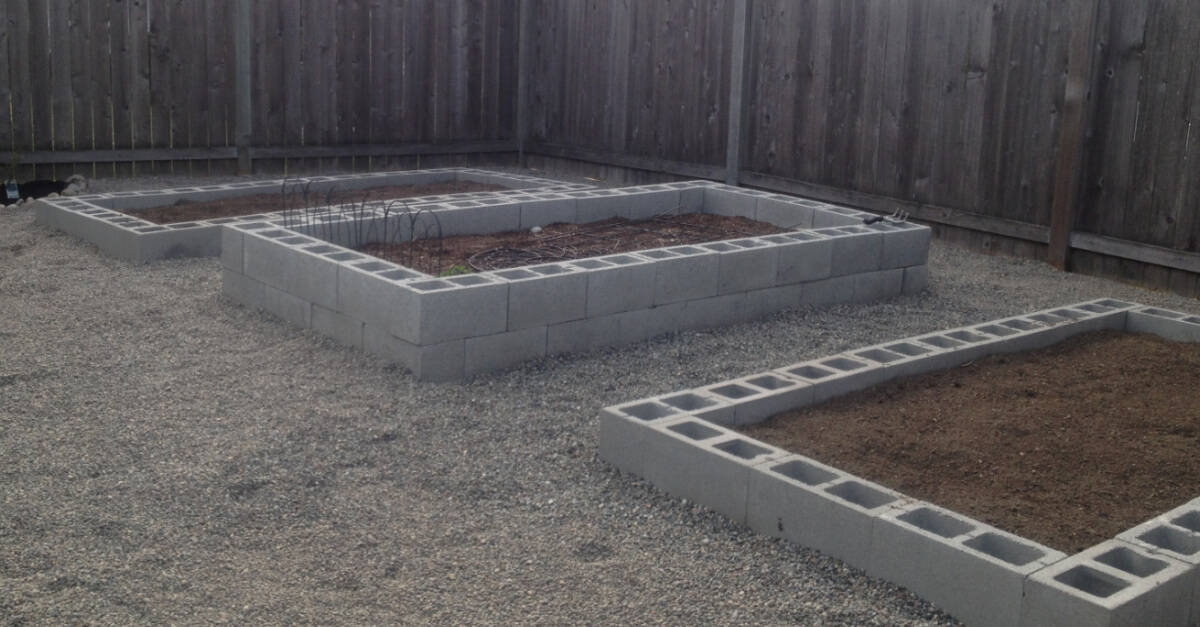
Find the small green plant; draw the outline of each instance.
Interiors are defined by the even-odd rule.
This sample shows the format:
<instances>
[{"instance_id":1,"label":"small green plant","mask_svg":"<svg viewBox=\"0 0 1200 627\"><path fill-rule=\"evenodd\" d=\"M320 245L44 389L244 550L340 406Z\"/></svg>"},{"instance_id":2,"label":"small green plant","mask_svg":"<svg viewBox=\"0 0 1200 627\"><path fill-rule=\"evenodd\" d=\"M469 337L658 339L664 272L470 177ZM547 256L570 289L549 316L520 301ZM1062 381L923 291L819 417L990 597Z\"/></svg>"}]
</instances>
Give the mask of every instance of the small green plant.
<instances>
[{"instance_id":1,"label":"small green plant","mask_svg":"<svg viewBox=\"0 0 1200 627\"><path fill-rule=\"evenodd\" d=\"M468 274L472 272L471 268L460 264L455 264L448 269L440 273L439 276L445 277L466 274Z\"/></svg>"}]
</instances>

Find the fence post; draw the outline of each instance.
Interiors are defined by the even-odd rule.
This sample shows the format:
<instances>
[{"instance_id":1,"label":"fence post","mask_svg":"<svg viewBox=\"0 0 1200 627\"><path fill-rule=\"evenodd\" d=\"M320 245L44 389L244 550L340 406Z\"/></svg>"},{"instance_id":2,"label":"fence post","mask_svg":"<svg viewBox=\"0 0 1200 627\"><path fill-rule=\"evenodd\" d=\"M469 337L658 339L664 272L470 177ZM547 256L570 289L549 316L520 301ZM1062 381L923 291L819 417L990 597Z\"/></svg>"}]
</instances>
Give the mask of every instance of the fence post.
<instances>
[{"instance_id":1,"label":"fence post","mask_svg":"<svg viewBox=\"0 0 1200 627\"><path fill-rule=\"evenodd\" d=\"M1067 270L1070 251L1070 237L1076 218L1078 199L1082 179L1081 166L1086 134L1087 112L1085 105L1088 98L1093 52L1095 47L1098 0L1076 0L1071 3L1071 18L1068 23L1073 25L1069 44L1068 75L1066 80L1062 126L1058 144L1050 226L1050 238L1047 261L1061 270Z\"/></svg>"},{"instance_id":2,"label":"fence post","mask_svg":"<svg viewBox=\"0 0 1200 627\"><path fill-rule=\"evenodd\" d=\"M749 23L749 0L734 0L730 63L730 80L726 159L726 184L739 185L742 141L742 129L745 121L744 106L744 99L746 88L746 80L745 76Z\"/></svg>"},{"instance_id":3,"label":"fence post","mask_svg":"<svg viewBox=\"0 0 1200 627\"><path fill-rule=\"evenodd\" d=\"M252 23L252 0L236 0L234 16L235 56L235 141L237 152L239 174L249 174L252 170L250 143L252 131L252 104L251 77L252 37L251 33Z\"/></svg>"},{"instance_id":4,"label":"fence post","mask_svg":"<svg viewBox=\"0 0 1200 627\"><path fill-rule=\"evenodd\" d=\"M528 136L529 105L528 101L530 53L531 17L530 0L519 0L517 52L517 62L516 127L515 134L518 147L519 165L524 168L528 166L526 151Z\"/></svg>"}]
</instances>

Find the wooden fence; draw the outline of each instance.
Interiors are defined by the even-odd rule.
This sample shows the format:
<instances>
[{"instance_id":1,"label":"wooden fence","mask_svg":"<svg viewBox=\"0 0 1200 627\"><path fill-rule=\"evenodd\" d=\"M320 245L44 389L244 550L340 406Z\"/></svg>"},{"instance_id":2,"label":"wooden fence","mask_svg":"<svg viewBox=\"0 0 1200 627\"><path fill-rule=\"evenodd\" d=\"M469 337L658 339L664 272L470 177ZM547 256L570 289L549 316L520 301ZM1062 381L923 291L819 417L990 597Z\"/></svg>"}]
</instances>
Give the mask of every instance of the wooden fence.
<instances>
[{"instance_id":1,"label":"wooden fence","mask_svg":"<svg viewBox=\"0 0 1200 627\"><path fill-rule=\"evenodd\" d=\"M0 104L8 105L7 124L0 124L0 145L26 162L131 172L139 163L166 160L264 160L459 153L526 154L685 177L704 177L816 197L881 211L903 208L951 239L1200 295L1200 141L1191 140L1200 110L1200 4L1183 0L619 0L113 0L0 0Z\"/></svg>"}]
</instances>

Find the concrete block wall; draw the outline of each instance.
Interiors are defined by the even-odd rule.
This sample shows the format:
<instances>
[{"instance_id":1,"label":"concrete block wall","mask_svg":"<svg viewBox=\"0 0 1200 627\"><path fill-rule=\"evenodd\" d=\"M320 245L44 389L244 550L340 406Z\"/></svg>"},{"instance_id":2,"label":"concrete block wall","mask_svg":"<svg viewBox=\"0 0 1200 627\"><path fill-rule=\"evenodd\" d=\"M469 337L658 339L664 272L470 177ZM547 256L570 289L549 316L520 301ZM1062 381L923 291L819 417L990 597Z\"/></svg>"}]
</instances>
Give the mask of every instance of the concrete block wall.
<instances>
[{"instance_id":1,"label":"concrete block wall","mask_svg":"<svg viewBox=\"0 0 1200 627\"><path fill-rule=\"evenodd\" d=\"M392 185L413 185L462 181L501 185L513 191L483 192L422 197L407 201L415 204L470 200L485 202L499 198L507 203L532 198L529 189L549 194L586 189L590 186L520 175L465 168L441 169L319 176L282 180L252 181L171 189L120 192L45 199L38 203L35 216L38 223L70 234L95 245L107 255L135 263L142 263L170 258L218 256L221 250L220 226L228 223L283 219L282 213L270 213L160 225L123 212L175 204L182 201L201 202L251 194L280 193L285 187L297 193L306 188L314 198L331 189L350 190ZM382 209L385 203L372 203Z\"/></svg>"},{"instance_id":2,"label":"concrete block wall","mask_svg":"<svg viewBox=\"0 0 1200 627\"><path fill-rule=\"evenodd\" d=\"M860 213L842 209L827 220L848 225L821 230L800 230L764 237L746 237L692 246L677 246L444 278L432 277L346 249L383 228L364 228L344 218L313 228L293 228L278 219L226 224L221 255L226 268L271 288L261 292L274 297L274 289L321 308L317 316L298 317L294 300L263 296L247 305L261 307L266 298L296 319L347 344L355 335L350 319L364 325L359 343L367 350L404 364L423 380L455 380L559 352L581 351L644 340L664 333L734 324L805 303L879 299L903 293L906 271L925 267L929 229L911 224L863 225ZM569 220L638 219L684 211L723 211L730 215L758 216L760 203L772 220L810 223L827 211L825 205L704 182L687 182L625 188L560 191L531 190L518 197L456 198L414 204L419 219L434 220L443 235L503 231ZM852 242L856 266L847 271L833 259L841 241ZM231 295L248 294L242 279L232 279ZM906 244L923 250L897 253ZM870 258L868 265L857 262L857 255Z\"/></svg>"},{"instance_id":3,"label":"concrete block wall","mask_svg":"<svg viewBox=\"0 0 1200 627\"><path fill-rule=\"evenodd\" d=\"M804 456L789 453L729 430L898 377L953 367L984 356L1046 347L1078 333L1106 329L1154 333L1178 341L1200 341L1200 316L1105 298L887 342L709 385L627 402L601 410L599 441L601 457L623 471L641 476L665 491L704 504L757 531L819 550L871 574L905 586L971 625L1200 625L1200 497L1072 557L933 504L909 497ZM736 449L748 453L736 461L714 446L737 440Z\"/></svg>"}]
</instances>

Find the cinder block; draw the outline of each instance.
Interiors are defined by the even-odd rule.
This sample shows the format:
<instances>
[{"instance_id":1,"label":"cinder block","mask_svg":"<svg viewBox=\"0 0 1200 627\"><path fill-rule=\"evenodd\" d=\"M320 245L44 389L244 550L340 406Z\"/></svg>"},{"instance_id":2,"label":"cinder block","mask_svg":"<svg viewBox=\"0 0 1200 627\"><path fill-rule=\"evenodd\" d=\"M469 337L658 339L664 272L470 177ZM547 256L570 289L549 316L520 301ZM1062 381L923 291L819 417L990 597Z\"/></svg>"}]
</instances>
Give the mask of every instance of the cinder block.
<instances>
[{"instance_id":1,"label":"cinder block","mask_svg":"<svg viewBox=\"0 0 1200 627\"><path fill-rule=\"evenodd\" d=\"M201 226L195 228L139 233L135 236L138 260L142 263L166 259L183 258L203 258L221 255L222 245L220 226Z\"/></svg>"},{"instance_id":2,"label":"cinder block","mask_svg":"<svg viewBox=\"0 0 1200 627\"><path fill-rule=\"evenodd\" d=\"M417 315L416 303L414 299L398 299L399 286L381 275L348 266L342 266L339 270L337 281L338 311L369 324L377 326L386 331L396 318L410 318Z\"/></svg>"},{"instance_id":3,"label":"cinder block","mask_svg":"<svg viewBox=\"0 0 1200 627\"><path fill-rule=\"evenodd\" d=\"M466 207L434 210L433 214L442 236L484 234L516 231L520 228L522 205L518 203L497 205ZM462 203L467 201L454 201L449 204Z\"/></svg>"},{"instance_id":4,"label":"cinder block","mask_svg":"<svg viewBox=\"0 0 1200 627\"><path fill-rule=\"evenodd\" d=\"M792 233L778 236L793 242L778 245L777 283L781 285L814 281L829 278L832 274L832 266L833 240L813 233Z\"/></svg>"},{"instance_id":5,"label":"cinder block","mask_svg":"<svg viewBox=\"0 0 1200 627\"><path fill-rule=\"evenodd\" d=\"M727 424L732 421L734 413L732 405L722 398L703 390L692 389L675 392L664 395L653 397L652 401L688 414L693 417L719 425Z\"/></svg>"},{"instance_id":6,"label":"cinder block","mask_svg":"<svg viewBox=\"0 0 1200 627\"><path fill-rule=\"evenodd\" d=\"M439 343L414 347L414 366L410 368L418 380L435 382L460 380L467 376L465 369L465 341L460 339Z\"/></svg>"},{"instance_id":7,"label":"cinder block","mask_svg":"<svg viewBox=\"0 0 1200 627\"><path fill-rule=\"evenodd\" d=\"M786 229L812 229L813 213L813 208L799 203L792 198L780 196L770 196L757 199L756 219Z\"/></svg>"},{"instance_id":8,"label":"cinder block","mask_svg":"<svg viewBox=\"0 0 1200 627\"><path fill-rule=\"evenodd\" d=\"M904 268L902 293L911 295L919 293L927 289L929 271L927 265L919 265Z\"/></svg>"},{"instance_id":9,"label":"cinder block","mask_svg":"<svg viewBox=\"0 0 1200 627\"><path fill-rule=\"evenodd\" d=\"M653 306L657 270L653 265L643 258L630 255L615 255L598 259L615 265L598 267L587 271L586 317L595 317Z\"/></svg>"},{"instance_id":10,"label":"cinder block","mask_svg":"<svg viewBox=\"0 0 1200 627\"><path fill-rule=\"evenodd\" d=\"M833 227L858 226L863 224L863 216L870 216L858 211L825 203L814 202L813 228L817 229Z\"/></svg>"},{"instance_id":11,"label":"cinder block","mask_svg":"<svg viewBox=\"0 0 1200 627\"><path fill-rule=\"evenodd\" d=\"M417 346L393 336L388 330L389 327L364 323L362 331L362 347L368 353L374 355L392 363L401 365L415 373L417 368Z\"/></svg>"},{"instance_id":12,"label":"cinder block","mask_svg":"<svg viewBox=\"0 0 1200 627\"><path fill-rule=\"evenodd\" d=\"M682 213L698 213L703 211L704 205L704 187L698 186L696 187L680 188L680 208Z\"/></svg>"},{"instance_id":13,"label":"cinder block","mask_svg":"<svg viewBox=\"0 0 1200 627\"><path fill-rule=\"evenodd\" d=\"M552 264L545 266L538 266L498 271L493 274L508 282L507 330L512 331L538 326L542 327L585 317L587 297L587 273L572 270L563 264Z\"/></svg>"},{"instance_id":14,"label":"cinder block","mask_svg":"<svg viewBox=\"0 0 1200 627\"><path fill-rule=\"evenodd\" d=\"M265 301L264 284L229 268L222 268L221 274L222 278L222 293L235 302L252 309L263 309Z\"/></svg>"},{"instance_id":15,"label":"cinder block","mask_svg":"<svg viewBox=\"0 0 1200 627\"><path fill-rule=\"evenodd\" d=\"M331 338L342 345L361 348L363 344L363 322L324 307L314 304L311 311L311 326L314 331Z\"/></svg>"},{"instance_id":16,"label":"cinder block","mask_svg":"<svg viewBox=\"0 0 1200 627\"><path fill-rule=\"evenodd\" d=\"M1021 624L1025 627L1054 627L1062 625L1084 625L1101 627L1182 626L1191 624L1188 613L1194 593L1191 581L1196 575L1187 565L1167 557L1151 553L1136 545L1119 540L1109 540L1034 573L1026 582Z\"/></svg>"},{"instance_id":17,"label":"cinder block","mask_svg":"<svg viewBox=\"0 0 1200 627\"><path fill-rule=\"evenodd\" d=\"M801 303L806 305L819 306L848 302L854 299L855 276L841 276L827 279L802 283Z\"/></svg>"},{"instance_id":18,"label":"cinder block","mask_svg":"<svg viewBox=\"0 0 1200 627\"><path fill-rule=\"evenodd\" d=\"M718 269L718 258L715 253L707 252L697 247L683 246L670 249L658 249L644 252L640 255L655 259L654 266L656 270L655 296L654 303L660 305L709 297L717 295Z\"/></svg>"},{"instance_id":19,"label":"cinder block","mask_svg":"<svg viewBox=\"0 0 1200 627\"><path fill-rule=\"evenodd\" d=\"M747 320L755 320L774 313L799 307L802 301L803 285L796 284L794 285L786 285L751 291L746 293L745 311Z\"/></svg>"},{"instance_id":20,"label":"cinder block","mask_svg":"<svg viewBox=\"0 0 1200 627\"><path fill-rule=\"evenodd\" d=\"M872 563L872 536L876 517L905 502L903 495L878 485L850 476L806 457L789 455L769 463L759 465L750 476L746 508L746 524L757 532L786 539L797 544L818 550L857 568L868 569Z\"/></svg>"},{"instance_id":21,"label":"cinder block","mask_svg":"<svg viewBox=\"0 0 1200 627\"><path fill-rule=\"evenodd\" d=\"M932 231L927 227L911 223L905 223L901 225L892 225L888 224L883 232L883 245L881 257L881 268L885 269L915 266L923 266L927 264L930 241ZM877 227L884 223L877 223L872 227Z\"/></svg>"},{"instance_id":22,"label":"cinder block","mask_svg":"<svg viewBox=\"0 0 1200 627\"><path fill-rule=\"evenodd\" d=\"M414 311L415 315L393 317L390 332L397 337L421 346L436 344L468 337L500 333L507 330L508 284L489 281L480 275L464 275L454 278L462 281L437 279L412 282L396 286L397 304L400 311ZM463 284L468 277L484 282L477 284Z\"/></svg>"},{"instance_id":23,"label":"cinder block","mask_svg":"<svg viewBox=\"0 0 1200 627\"><path fill-rule=\"evenodd\" d=\"M731 294L775 286L778 265L779 247L751 239L743 239L705 244L703 248L716 252L718 257L718 294Z\"/></svg>"},{"instance_id":24,"label":"cinder block","mask_svg":"<svg viewBox=\"0 0 1200 627\"><path fill-rule=\"evenodd\" d=\"M904 269L890 269L885 270L866 272L853 275L854 279L854 302L867 303L899 295L903 289Z\"/></svg>"},{"instance_id":25,"label":"cinder block","mask_svg":"<svg viewBox=\"0 0 1200 627\"><path fill-rule=\"evenodd\" d=\"M288 235L286 230L271 230L244 234L244 267L247 275L268 285L300 298L337 310L337 280L338 264L328 258L302 251L298 248L283 244L269 236L275 234Z\"/></svg>"},{"instance_id":26,"label":"cinder block","mask_svg":"<svg viewBox=\"0 0 1200 627\"><path fill-rule=\"evenodd\" d=\"M1181 312L1174 312L1152 307L1147 307L1127 312L1126 331L1138 333L1151 333L1168 340L1180 342L1200 342L1200 322L1193 322L1188 319L1200 319Z\"/></svg>"},{"instance_id":27,"label":"cinder block","mask_svg":"<svg viewBox=\"0 0 1200 627\"><path fill-rule=\"evenodd\" d=\"M556 223L577 223L576 199L564 196L560 198L529 200L521 202L520 209L520 229L526 230L536 226L544 226Z\"/></svg>"},{"instance_id":28,"label":"cinder block","mask_svg":"<svg viewBox=\"0 0 1200 627\"><path fill-rule=\"evenodd\" d=\"M706 393L723 399L733 407L732 416L727 420L719 423L724 426L733 427L758 423L780 413L806 406L812 403L813 391L811 385L791 377L786 377L774 372L765 372L706 386L700 389Z\"/></svg>"},{"instance_id":29,"label":"cinder block","mask_svg":"<svg viewBox=\"0 0 1200 627\"><path fill-rule=\"evenodd\" d=\"M704 197L703 212L717 215L746 217L752 219L756 219L758 197L744 193L737 188L723 185L708 187L704 189Z\"/></svg>"},{"instance_id":30,"label":"cinder block","mask_svg":"<svg viewBox=\"0 0 1200 627\"><path fill-rule=\"evenodd\" d=\"M239 273L244 272L243 259L243 232L235 228L224 226L220 228L221 237L221 259L223 267L233 270Z\"/></svg>"},{"instance_id":31,"label":"cinder block","mask_svg":"<svg viewBox=\"0 0 1200 627\"><path fill-rule=\"evenodd\" d=\"M631 192L626 198L625 217L635 221L648 219L658 215L683 213L682 208L682 202L679 191L671 189L653 190L642 188L626 188ZM648 186L654 188L659 186Z\"/></svg>"},{"instance_id":32,"label":"cinder block","mask_svg":"<svg viewBox=\"0 0 1200 627\"><path fill-rule=\"evenodd\" d=\"M629 218L629 194L622 189L606 189L593 191L588 197L579 197L577 204L577 218L579 225L618 217Z\"/></svg>"},{"instance_id":33,"label":"cinder block","mask_svg":"<svg viewBox=\"0 0 1200 627\"><path fill-rule=\"evenodd\" d=\"M295 325L305 328L311 328L311 303L303 299L269 285L263 284L263 294L262 309Z\"/></svg>"},{"instance_id":34,"label":"cinder block","mask_svg":"<svg viewBox=\"0 0 1200 627\"><path fill-rule=\"evenodd\" d=\"M747 321L746 308L746 297L744 293L737 293L686 301L684 309L681 328L691 330L712 328L741 323Z\"/></svg>"},{"instance_id":35,"label":"cinder block","mask_svg":"<svg viewBox=\"0 0 1200 627\"><path fill-rule=\"evenodd\" d=\"M546 356L547 338L547 328L542 326L491 335L466 338L465 351L464 374L469 377L479 374L505 368L526 361Z\"/></svg>"},{"instance_id":36,"label":"cinder block","mask_svg":"<svg viewBox=\"0 0 1200 627\"><path fill-rule=\"evenodd\" d=\"M927 503L913 502L882 514L873 527L871 574L904 586L970 625L1005 627L1019 625L1025 579L1032 573L1065 557L1062 553L1003 532L979 522Z\"/></svg>"},{"instance_id":37,"label":"cinder block","mask_svg":"<svg viewBox=\"0 0 1200 627\"><path fill-rule=\"evenodd\" d=\"M1116 538L1141 547L1155 555L1164 555L1173 559L1196 567L1200 566L1200 497L1120 534Z\"/></svg>"},{"instance_id":38,"label":"cinder block","mask_svg":"<svg viewBox=\"0 0 1200 627\"><path fill-rule=\"evenodd\" d=\"M690 416L647 424L646 450L650 453L643 463L643 477L660 489L680 498L685 498L705 506L739 523L746 523L747 491L755 466L782 458L787 453L764 444L725 430L711 423Z\"/></svg>"},{"instance_id":39,"label":"cinder block","mask_svg":"<svg viewBox=\"0 0 1200 627\"><path fill-rule=\"evenodd\" d=\"M614 314L555 324L548 327L547 344L547 354L586 352L599 348L618 345L621 339L620 326L620 317Z\"/></svg>"},{"instance_id":40,"label":"cinder block","mask_svg":"<svg viewBox=\"0 0 1200 627\"><path fill-rule=\"evenodd\" d=\"M826 229L819 232L830 237L833 243L831 267L831 276L835 277L880 270L883 242L883 234L860 226L852 226L839 229Z\"/></svg>"},{"instance_id":41,"label":"cinder block","mask_svg":"<svg viewBox=\"0 0 1200 627\"><path fill-rule=\"evenodd\" d=\"M875 385L886 379L885 366L860 358L856 358L847 353L800 363L773 371L785 377L791 377L809 384L813 390L813 403L819 403L826 400Z\"/></svg>"}]
</instances>

